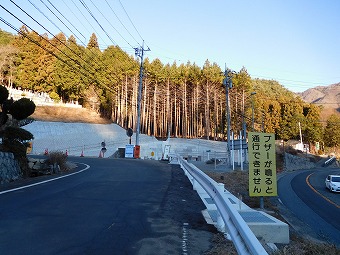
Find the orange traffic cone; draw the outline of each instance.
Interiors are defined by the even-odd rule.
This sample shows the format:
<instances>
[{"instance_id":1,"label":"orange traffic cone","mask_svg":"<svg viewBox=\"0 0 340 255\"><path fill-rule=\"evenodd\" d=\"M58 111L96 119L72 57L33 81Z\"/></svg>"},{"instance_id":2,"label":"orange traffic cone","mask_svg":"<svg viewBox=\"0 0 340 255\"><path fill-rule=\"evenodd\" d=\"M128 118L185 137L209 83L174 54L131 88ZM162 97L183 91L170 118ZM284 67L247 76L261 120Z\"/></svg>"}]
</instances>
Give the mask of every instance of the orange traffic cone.
<instances>
[{"instance_id":1,"label":"orange traffic cone","mask_svg":"<svg viewBox=\"0 0 340 255\"><path fill-rule=\"evenodd\" d=\"M82 149L82 151L80 157L84 157L84 153Z\"/></svg>"}]
</instances>

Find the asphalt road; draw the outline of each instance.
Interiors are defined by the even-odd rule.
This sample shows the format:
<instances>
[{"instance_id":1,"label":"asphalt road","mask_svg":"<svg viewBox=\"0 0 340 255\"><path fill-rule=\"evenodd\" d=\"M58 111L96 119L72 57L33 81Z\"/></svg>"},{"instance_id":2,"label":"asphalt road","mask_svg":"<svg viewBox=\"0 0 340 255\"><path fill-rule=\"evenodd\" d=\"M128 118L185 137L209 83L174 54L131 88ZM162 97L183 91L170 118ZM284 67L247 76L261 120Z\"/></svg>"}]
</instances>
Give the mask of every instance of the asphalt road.
<instances>
[{"instance_id":1,"label":"asphalt road","mask_svg":"<svg viewBox=\"0 0 340 255\"><path fill-rule=\"evenodd\" d=\"M328 174L333 173L340 170L328 169L324 168L319 170L307 171L298 171L286 174L279 179L278 184L278 189L279 197L283 204L288 208L289 212L284 213L292 226L299 232L314 238L340 246L340 194L332 193L325 189L325 179Z\"/></svg>"},{"instance_id":2,"label":"asphalt road","mask_svg":"<svg viewBox=\"0 0 340 255\"><path fill-rule=\"evenodd\" d=\"M69 160L80 161L77 171L84 171L60 179L6 193L0 193L0 254L181 254L185 252L192 254L200 254L209 249L212 233L216 231L213 227L206 224L200 211L205 208L202 202L179 166L151 160L77 158ZM47 181L55 176L38 178L34 181ZM7 189L19 186L14 184L5 188ZM24 185L35 184L30 181Z\"/></svg>"}]
</instances>

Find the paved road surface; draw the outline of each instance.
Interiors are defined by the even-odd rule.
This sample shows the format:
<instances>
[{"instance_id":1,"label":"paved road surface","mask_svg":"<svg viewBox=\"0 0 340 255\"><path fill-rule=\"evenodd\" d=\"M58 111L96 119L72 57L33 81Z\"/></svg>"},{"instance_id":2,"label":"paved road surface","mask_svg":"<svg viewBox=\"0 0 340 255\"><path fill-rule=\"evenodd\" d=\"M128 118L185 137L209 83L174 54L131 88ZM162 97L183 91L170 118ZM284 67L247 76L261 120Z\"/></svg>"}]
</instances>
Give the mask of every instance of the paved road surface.
<instances>
[{"instance_id":1,"label":"paved road surface","mask_svg":"<svg viewBox=\"0 0 340 255\"><path fill-rule=\"evenodd\" d=\"M205 223L200 211L205 207L178 165L170 165L164 162L127 159L104 159L78 158L73 160L81 161L91 166L88 170L65 178L0 195L0 254L180 254L187 250L191 254L199 254L208 249L210 244L209 240L215 229ZM86 165L80 163L78 167L84 169Z\"/></svg>"},{"instance_id":2,"label":"paved road surface","mask_svg":"<svg viewBox=\"0 0 340 255\"><path fill-rule=\"evenodd\" d=\"M283 213L287 216L288 221L295 227L298 232L303 233L317 239L340 245L340 206L339 199L340 194L333 194L324 189L324 183L325 178L330 170L322 169L324 170L302 171L298 171L287 174L280 178L278 182L278 190L279 196L283 204L288 208L289 212ZM297 216L298 220L295 219Z\"/></svg>"}]
</instances>

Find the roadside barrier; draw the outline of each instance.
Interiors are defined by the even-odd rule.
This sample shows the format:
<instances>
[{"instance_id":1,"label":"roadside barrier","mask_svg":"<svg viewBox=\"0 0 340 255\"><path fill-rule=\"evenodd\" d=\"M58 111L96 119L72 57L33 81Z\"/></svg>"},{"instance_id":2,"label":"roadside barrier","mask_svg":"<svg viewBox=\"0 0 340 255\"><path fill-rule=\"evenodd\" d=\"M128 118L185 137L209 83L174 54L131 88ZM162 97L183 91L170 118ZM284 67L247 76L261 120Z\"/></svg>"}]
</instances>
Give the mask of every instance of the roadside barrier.
<instances>
[{"instance_id":1,"label":"roadside barrier","mask_svg":"<svg viewBox=\"0 0 340 255\"><path fill-rule=\"evenodd\" d=\"M228 199L224 199L224 186L220 185L193 165L189 163L180 156L178 155L172 155L171 159L176 159L194 186L200 185L211 198L214 202L218 211L218 225L222 227L226 227L227 231L237 250L238 254L244 254L263 255L268 254L260 242L244 220Z\"/></svg>"},{"instance_id":2,"label":"roadside barrier","mask_svg":"<svg viewBox=\"0 0 340 255\"><path fill-rule=\"evenodd\" d=\"M337 159L335 158L337 157L333 156L330 158L326 161L325 161L323 166L325 167L330 165Z\"/></svg>"}]
</instances>

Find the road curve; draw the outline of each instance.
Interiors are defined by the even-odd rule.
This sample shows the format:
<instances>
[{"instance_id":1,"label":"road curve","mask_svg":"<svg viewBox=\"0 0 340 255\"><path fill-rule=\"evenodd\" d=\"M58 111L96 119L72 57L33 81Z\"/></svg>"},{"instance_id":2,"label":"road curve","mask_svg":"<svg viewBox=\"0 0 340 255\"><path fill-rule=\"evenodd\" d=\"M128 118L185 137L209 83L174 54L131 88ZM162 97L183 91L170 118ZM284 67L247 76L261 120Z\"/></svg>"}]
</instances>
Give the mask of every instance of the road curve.
<instances>
[{"instance_id":1,"label":"road curve","mask_svg":"<svg viewBox=\"0 0 340 255\"><path fill-rule=\"evenodd\" d=\"M209 248L213 227L209 227L205 222L201 213L204 206L185 175L179 166L151 160L80 158L75 158L71 161L80 161L90 166L88 170L66 177L36 185L27 186L33 183L25 183L26 188L0 194L0 254L142 254L181 254L185 250L193 254L200 254ZM46 180L54 176L42 178Z\"/></svg>"},{"instance_id":2,"label":"road curve","mask_svg":"<svg viewBox=\"0 0 340 255\"><path fill-rule=\"evenodd\" d=\"M278 194L281 201L289 210L293 214L286 219L290 222L293 228L300 232L323 241L330 242L340 246L340 210L335 201L326 198L331 194L326 193L324 186L325 175L328 174L324 171L313 170L313 171L307 170L309 171L298 171L282 175L278 181ZM293 220L294 216L300 220Z\"/></svg>"}]
</instances>

